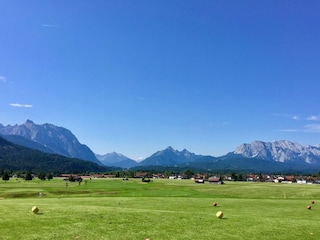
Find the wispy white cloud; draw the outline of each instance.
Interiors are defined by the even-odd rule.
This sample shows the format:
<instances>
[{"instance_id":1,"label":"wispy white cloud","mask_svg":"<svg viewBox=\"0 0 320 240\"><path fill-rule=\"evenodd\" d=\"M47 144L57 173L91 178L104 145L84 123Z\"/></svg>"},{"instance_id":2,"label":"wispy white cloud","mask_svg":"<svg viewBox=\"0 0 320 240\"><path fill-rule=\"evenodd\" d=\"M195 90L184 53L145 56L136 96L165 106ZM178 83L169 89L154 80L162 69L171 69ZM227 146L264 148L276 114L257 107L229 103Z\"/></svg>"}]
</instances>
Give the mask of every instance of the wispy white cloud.
<instances>
[{"instance_id":1,"label":"wispy white cloud","mask_svg":"<svg viewBox=\"0 0 320 240\"><path fill-rule=\"evenodd\" d=\"M312 123L314 124L309 124L299 126L301 127L290 129L280 129L277 131L286 132L292 132L311 133L320 133L320 124ZM288 118L288 117L294 120L299 120L302 122L310 121L317 122L315 121L320 121L320 115L310 115L306 117L306 116L293 115L285 114L273 114L273 116L280 117L284 117Z\"/></svg>"},{"instance_id":2,"label":"wispy white cloud","mask_svg":"<svg viewBox=\"0 0 320 240\"><path fill-rule=\"evenodd\" d=\"M41 27L54 28L60 27L58 25L52 24L41 24Z\"/></svg>"},{"instance_id":3,"label":"wispy white cloud","mask_svg":"<svg viewBox=\"0 0 320 240\"><path fill-rule=\"evenodd\" d=\"M296 129L281 129L278 131L285 132L297 132L300 130Z\"/></svg>"},{"instance_id":4,"label":"wispy white cloud","mask_svg":"<svg viewBox=\"0 0 320 240\"><path fill-rule=\"evenodd\" d=\"M304 130L305 132L314 133L320 133L320 124L308 124L304 126Z\"/></svg>"},{"instance_id":5,"label":"wispy white cloud","mask_svg":"<svg viewBox=\"0 0 320 240\"><path fill-rule=\"evenodd\" d=\"M271 114L276 117L281 117L290 118L294 120L299 120L316 121L320 121L320 115L312 115L305 117L307 116L293 115L287 114L283 114L273 113L275 114Z\"/></svg>"},{"instance_id":6,"label":"wispy white cloud","mask_svg":"<svg viewBox=\"0 0 320 240\"><path fill-rule=\"evenodd\" d=\"M230 124L226 121L222 121L224 122L216 123L209 123L208 126L211 127L220 127L229 125Z\"/></svg>"},{"instance_id":7,"label":"wispy white cloud","mask_svg":"<svg viewBox=\"0 0 320 240\"><path fill-rule=\"evenodd\" d=\"M312 115L308 117L307 116L306 120L313 121L319 121L320 120L319 116Z\"/></svg>"},{"instance_id":8,"label":"wispy white cloud","mask_svg":"<svg viewBox=\"0 0 320 240\"><path fill-rule=\"evenodd\" d=\"M8 104L13 107L17 107L28 108L32 108L33 106L34 105L27 104L13 103Z\"/></svg>"},{"instance_id":9,"label":"wispy white cloud","mask_svg":"<svg viewBox=\"0 0 320 240\"><path fill-rule=\"evenodd\" d=\"M308 124L301 127L302 128L292 129L281 129L278 131L285 132L292 132L309 133L320 133L320 124Z\"/></svg>"},{"instance_id":10,"label":"wispy white cloud","mask_svg":"<svg viewBox=\"0 0 320 240\"><path fill-rule=\"evenodd\" d=\"M6 78L4 76L0 76L0 82L5 83L6 83Z\"/></svg>"},{"instance_id":11,"label":"wispy white cloud","mask_svg":"<svg viewBox=\"0 0 320 240\"><path fill-rule=\"evenodd\" d=\"M276 117L279 117L290 118L294 120L299 120L301 119L299 115L287 114L275 113L271 114Z\"/></svg>"}]
</instances>

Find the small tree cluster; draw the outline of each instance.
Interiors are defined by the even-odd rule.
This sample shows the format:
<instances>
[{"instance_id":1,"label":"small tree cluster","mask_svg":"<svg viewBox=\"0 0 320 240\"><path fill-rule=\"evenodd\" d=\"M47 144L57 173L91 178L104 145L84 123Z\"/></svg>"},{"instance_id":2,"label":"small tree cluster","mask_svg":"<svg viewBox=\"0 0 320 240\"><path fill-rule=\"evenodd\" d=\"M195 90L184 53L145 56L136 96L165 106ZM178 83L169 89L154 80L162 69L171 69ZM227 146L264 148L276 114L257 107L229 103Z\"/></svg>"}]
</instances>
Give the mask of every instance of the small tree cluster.
<instances>
[{"instance_id":1,"label":"small tree cluster","mask_svg":"<svg viewBox=\"0 0 320 240\"><path fill-rule=\"evenodd\" d=\"M40 174L39 172L38 178L41 180L46 180L46 176L45 173L41 172Z\"/></svg>"},{"instance_id":2,"label":"small tree cluster","mask_svg":"<svg viewBox=\"0 0 320 240\"><path fill-rule=\"evenodd\" d=\"M51 173L47 174L46 174L43 172L42 172L38 174L38 178L41 180L46 180L46 179L50 181L52 178L53 180L53 175Z\"/></svg>"}]
</instances>

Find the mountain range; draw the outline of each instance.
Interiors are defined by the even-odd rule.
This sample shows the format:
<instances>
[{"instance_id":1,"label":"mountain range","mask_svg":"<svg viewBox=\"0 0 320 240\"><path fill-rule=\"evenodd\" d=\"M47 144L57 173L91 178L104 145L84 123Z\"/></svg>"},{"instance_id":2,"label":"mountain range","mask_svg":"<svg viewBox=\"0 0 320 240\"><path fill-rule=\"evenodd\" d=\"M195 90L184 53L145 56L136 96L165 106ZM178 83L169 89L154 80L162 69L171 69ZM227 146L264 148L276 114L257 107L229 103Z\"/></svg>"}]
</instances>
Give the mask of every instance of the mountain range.
<instances>
[{"instance_id":1,"label":"mountain range","mask_svg":"<svg viewBox=\"0 0 320 240\"><path fill-rule=\"evenodd\" d=\"M0 133L3 138L18 145L38 150L46 153L57 154L67 157L76 158L94 162L100 165L122 168L143 169L165 167L172 167L184 169L189 168L203 170L255 171L268 172L284 171L307 172L316 172L320 171L320 145L316 146L305 146L285 140L270 142L255 141L249 144L245 143L237 147L234 151L222 156L218 157L198 155L185 149L181 151L175 150L170 146L163 150L158 151L140 162L138 162L119 153L114 152L103 155L94 154L88 146L80 143L70 130L50 124L35 124L31 120L27 120L24 124L11 126L12 125L4 126L0 124Z\"/></svg>"},{"instance_id":2,"label":"mountain range","mask_svg":"<svg viewBox=\"0 0 320 240\"><path fill-rule=\"evenodd\" d=\"M280 162L303 163L313 164L318 165L320 164L320 146L303 146L297 143L295 143L285 140L280 141L268 142L256 141L249 144L243 144L236 148L233 154L239 154L245 157L252 158L256 158L273 161Z\"/></svg>"}]
</instances>

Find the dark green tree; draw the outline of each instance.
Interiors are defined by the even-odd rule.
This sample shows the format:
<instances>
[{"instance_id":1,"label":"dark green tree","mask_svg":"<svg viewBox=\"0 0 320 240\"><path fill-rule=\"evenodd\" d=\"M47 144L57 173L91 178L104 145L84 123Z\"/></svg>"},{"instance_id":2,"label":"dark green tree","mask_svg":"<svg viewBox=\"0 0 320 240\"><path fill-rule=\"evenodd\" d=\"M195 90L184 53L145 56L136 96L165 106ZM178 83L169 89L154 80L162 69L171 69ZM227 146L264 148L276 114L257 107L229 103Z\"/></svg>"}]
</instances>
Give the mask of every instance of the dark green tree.
<instances>
[{"instance_id":1,"label":"dark green tree","mask_svg":"<svg viewBox=\"0 0 320 240\"><path fill-rule=\"evenodd\" d=\"M192 170L188 169L184 171L183 174L185 174L188 179L192 177L194 174Z\"/></svg>"},{"instance_id":2,"label":"dark green tree","mask_svg":"<svg viewBox=\"0 0 320 240\"><path fill-rule=\"evenodd\" d=\"M165 177L168 177L173 175L175 173L173 171L167 170L164 172Z\"/></svg>"},{"instance_id":3,"label":"dark green tree","mask_svg":"<svg viewBox=\"0 0 320 240\"><path fill-rule=\"evenodd\" d=\"M41 172L40 174L39 172L38 178L41 180L46 180L46 178L45 173Z\"/></svg>"},{"instance_id":4,"label":"dark green tree","mask_svg":"<svg viewBox=\"0 0 320 240\"><path fill-rule=\"evenodd\" d=\"M238 181L243 181L243 177L242 174L239 173L237 177Z\"/></svg>"},{"instance_id":5,"label":"dark green tree","mask_svg":"<svg viewBox=\"0 0 320 240\"><path fill-rule=\"evenodd\" d=\"M231 174L231 178L233 181L237 181L238 179L238 178L234 172Z\"/></svg>"},{"instance_id":6,"label":"dark green tree","mask_svg":"<svg viewBox=\"0 0 320 240\"><path fill-rule=\"evenodd\" d=\"M68 179L70 182L74 182L75 180L74 176L72 175L71 174L68 178Z\"/></svg>"},{"instance_id":7,"label":"dark green tree","mask_svg":"<svg viewBox=\"0 0 320 240\"><path fill-rule=\"evenodd\" d=\"M134 172L130 170L126 170L128 171L124 171L123 175L124 174L123 176L125 177L132 178L134 177Z\"/></svg>"},{"instance_id":8,"label":"dark green tree","mask_svg":"<svg viewBox=\"0 0 320 240\"><path fill-rule=\"evenodd\" d=\"M3 174L2 179L4 181L8 181L10 177L9 176L8 172L5 171Z\"/></svg>"},{"instance_id":9,"label":"dark green tree","mask_svg":"<svg viewBox=\"0 0 320 240\"><path fill-rule=\"evenodd\" d=\"M28 172L25 177L25 180L28 181L32 180L33 178L31 174L31 172Z\"/></svg>"},{"instance_id":10,"label":"dark green tree","mask_svg":"<svg viewBox=\"0 0 320 240\"><path fill-rule=\"evenodd\" d=\"M50 172L47 176L47 178L49 181L54 178L53 177L53 176Z\"/></svg>"}]
</instances>

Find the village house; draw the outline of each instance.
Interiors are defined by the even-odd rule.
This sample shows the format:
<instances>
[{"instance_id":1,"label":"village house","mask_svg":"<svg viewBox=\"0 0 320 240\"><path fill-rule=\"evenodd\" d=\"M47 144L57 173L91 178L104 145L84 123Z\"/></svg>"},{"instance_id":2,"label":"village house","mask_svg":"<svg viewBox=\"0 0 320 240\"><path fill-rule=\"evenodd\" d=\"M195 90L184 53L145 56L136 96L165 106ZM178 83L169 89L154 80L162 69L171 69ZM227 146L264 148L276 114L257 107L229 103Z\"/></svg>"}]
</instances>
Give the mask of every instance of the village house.
<instances>
[{"instance_id":1,"label":"village house","mask_svg":"<svg viewBox=\"0 0 320 240\"><path fill-rule=\"evenodd\" d=\"M75 181L82 182L82 177L78 175L74 174L62 174L59 176L63 177L63 180L66 181L73 181L71 182Z\"/></svg>"},{"instance_id":2,"label":"village house","mask_svg":"<svg viewBox=\"0 0 320 240\"><path fill-rule=\"evenodd\" d=\"M155 179L159 178L163 178L166 177L162 174L158 173L159 174L152 174L152 177Z\"/></svg>"},{"instance_id":3,"label":"village house","mask_svg":"<svg viewBox=\"0 0 320 240\"><path fill-rule=\"evenodd\" d=\"M146 172L136 172L134 176L136 178L144 178L148 176L148 173Z\"/></svg>"},{"instance_id":4,"label":"village house","mask_svg":"<svg viewBox=\"0 0 320 240\"><path fill-rule=\"evenodd\" d=\"M205 180L203 179L197 179L199 178L195 179L195 183L205 183Z\"/></svg>"},{"instance_id":5,"label":"village house","mask_svg":"<svg viewBox=\"0 0 320 240\"><path fill-rule=\"evenodd\" d=\"M218 177L214 176L208 178L208 183L213 184L223 184L223 180L222 182L221 179Z\"/></svg>"},{"instance_id":6,"label":"village house","mask_svg":"<svg viewBox=\"0 0 320 240\"><path fill-rule=\"evenodd\" d=\"M206 175L202 174L198 174L194 175L192 179L194 179L195 183L205 183Z\"/></svg>"},{"instance_id":7,"label":"village house","mask_svg":"<svg viewBox=\"0 0 320 240\"><path fill-rule=\"evenodd\" d=\"M116 178L116 175L114 174L107 174L103 176L106 178Z\"/></svg>"}]
</instances>

